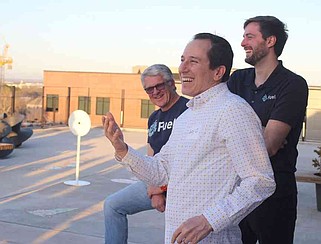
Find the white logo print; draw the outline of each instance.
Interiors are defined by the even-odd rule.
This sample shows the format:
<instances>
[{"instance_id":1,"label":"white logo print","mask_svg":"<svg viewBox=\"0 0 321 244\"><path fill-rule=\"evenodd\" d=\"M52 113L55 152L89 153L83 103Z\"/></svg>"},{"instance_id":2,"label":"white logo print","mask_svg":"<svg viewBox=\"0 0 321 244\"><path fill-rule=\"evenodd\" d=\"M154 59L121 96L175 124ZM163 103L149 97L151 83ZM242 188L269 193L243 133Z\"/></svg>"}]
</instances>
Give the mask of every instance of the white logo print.
<instances>
[{"instance_id":1,"label":"white logo print","mask_svg":"<svg viewBox=\"0 0 321 244\"><path fill-rule=\"evenodd\" d=\"M160 122L159 122L158 126L158 130L157 130L158 132L162 130L171 129L172 129L173 125L175 121L175 118L173 123L173 121L163 122L164 121Z\"/></svg>"},{"instance_id":2,"label":"white logo print","mask_svg":"<svg viewBox=\"0 0 321 244\"><path fill-rule=\"evenodd\" d=\"M172 129L172 128L174 124L176 119L172 120L174 121L167 121L167 122L155 120L151 126L150 127L148 131L148 136L150 137L154 136L153 135L156 131L158 132Z\"/></svg>"},{"instance_id":3,"label":"white logo print","mask_svg":"<svg viewBox=\"0 0 321 244\"><path fill-rule=\"evenodd\" d=\"M275 100L276 99L276 95L266 95L266 94L262 97L262 101L264 102L268 100Z\"/></svg>"},{"instance_id":4,"label":"white logo print","mask_svg":"<svg viewBox=\"0 0 321 244\"><path fill-rule=\"evenodd\" d=\"M157 120L154 121L154 122L150 127L148 131L148 136L151 137L152 137L155 132L156 132L157 128Z\"/></svg>"}]
</instances>

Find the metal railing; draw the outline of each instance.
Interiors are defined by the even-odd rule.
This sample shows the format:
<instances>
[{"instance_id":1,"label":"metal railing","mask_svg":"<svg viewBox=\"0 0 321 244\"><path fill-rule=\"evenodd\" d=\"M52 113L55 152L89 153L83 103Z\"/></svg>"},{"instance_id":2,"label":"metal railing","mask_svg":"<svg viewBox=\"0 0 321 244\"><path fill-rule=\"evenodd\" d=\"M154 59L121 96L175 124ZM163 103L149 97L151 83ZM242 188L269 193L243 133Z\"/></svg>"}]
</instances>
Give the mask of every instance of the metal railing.
<instances>
[{"instance_id":1,"label":"metal railing","mask_svg":"<svg viewBox=\"0 0 321 244\"><path fill-rule=\"evenodd\" d=\"M0 114L4 113L11 114L16 112L26 115L25 122L40 124L57 124L66 123L67 119L61 120L57 120L55 109L52 111L46 111L45 104L45 99L43 95L43 87L32 87L20 89L20 88L13 86L3 86L1 90L0 99ZM304 122L300 139L303 141L321 141L321 103L319 105L307 108L307 116ZM69 105L71 99L75 100L78 98L67 96L59 96L59 113L68 116L70 108ZM139 99L136 98L130 98L119 95L113 94L112 100L120 100L124 103L131 103ZM130 120L129 115L125 119ZM93 116L96 111L92 111ZM96 97L93 96L90 98L94 99ZM121 109L126 110L126 107ZM64 104L66 106L60 106Z\"/></svg>"}]
</instances>

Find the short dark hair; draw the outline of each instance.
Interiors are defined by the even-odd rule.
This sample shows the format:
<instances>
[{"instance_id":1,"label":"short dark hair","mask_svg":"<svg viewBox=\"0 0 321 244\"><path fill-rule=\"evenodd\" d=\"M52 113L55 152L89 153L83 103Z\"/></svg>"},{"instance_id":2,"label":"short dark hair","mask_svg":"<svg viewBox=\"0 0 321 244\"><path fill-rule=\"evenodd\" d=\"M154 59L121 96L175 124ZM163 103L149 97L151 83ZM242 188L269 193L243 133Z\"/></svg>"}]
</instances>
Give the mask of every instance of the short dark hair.
<instances>
[{"instance_id":1,"label":"short dark hair","mask_svg":"<svg viewBox=\"0 0 321 244\"><path fill-rule=\"evenodd\" d=\"M210 62L210 69L213 70L218 67L222 65L226 67L226 71L222 78L222 82L228 81L233 62L233 57L234 55L231 46L228 41L221 37L210 33L197 33L193 38L193 40L210 40L210 41L212 45L210 49L207 54L208 57Z\"/></svg>"},{"instance_id":2,"label":"short dark hair","mask_svg":"<svg viewBox=\"0 0 321 244\"><path fill-rule=\"evenodd\" d=\"M276 42L274 47L276 56L279 57L282 53L286 42L288 38L288 30L285 24L282 22L277 18L273 16L255 16L257 17L253 17L246 20L243 27L245 28L248 24L254 22L259 24L261 33L263 38L266 39L271 36L275 36L276 38Z\"/></svg>"}]
</instances>

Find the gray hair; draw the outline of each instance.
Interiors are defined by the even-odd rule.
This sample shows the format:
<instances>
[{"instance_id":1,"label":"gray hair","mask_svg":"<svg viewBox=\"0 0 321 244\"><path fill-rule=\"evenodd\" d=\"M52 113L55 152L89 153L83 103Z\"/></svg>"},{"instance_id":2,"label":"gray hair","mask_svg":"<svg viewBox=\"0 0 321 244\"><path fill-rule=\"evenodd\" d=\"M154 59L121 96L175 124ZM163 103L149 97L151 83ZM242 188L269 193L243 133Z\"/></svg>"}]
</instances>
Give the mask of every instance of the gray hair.
<instances>
[{"instance_id":1,"label":"gray hair","mask_svg":"<svg viewBox=\"0 0 321 244\"><path fill-rule=\"evenodd\" d=\"M141 76L141 80L143 84L145 77L150 76L157 76L159 75L163 77L164 81L174 81L174 77L171 71L166 65L162 64L155 64L151 66L150 66L146 69L144 71Z\"/></svg>"}]
</instances>

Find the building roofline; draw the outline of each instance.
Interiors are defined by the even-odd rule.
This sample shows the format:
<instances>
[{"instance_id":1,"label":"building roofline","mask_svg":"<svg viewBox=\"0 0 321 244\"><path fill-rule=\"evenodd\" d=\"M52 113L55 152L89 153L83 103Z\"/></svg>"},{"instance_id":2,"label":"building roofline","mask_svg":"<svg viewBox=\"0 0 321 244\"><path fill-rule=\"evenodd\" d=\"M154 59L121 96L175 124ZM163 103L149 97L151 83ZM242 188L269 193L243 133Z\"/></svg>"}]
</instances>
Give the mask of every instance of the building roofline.
<instances>
[{"instance_id":1,"label":"building roofline","mask_svg":"<svg viewBox=\"0 0 321 244\"><path fill-rule=\"evenodd\" d=\"M114 74L131 75L138 75L140 74L134 73L129 73L113 72L104 72L88 71L69 71L53 70L43 70L43 72L49 72L66 73L82 73L99 74Z\"/></svg>"},{"instance_id":2,"label":"building roofline","mask_svg":"<svg viewBox=\"0 0 321 244\"><path fill-rule=\"evenodd\" d=\"M321 86L311 85L307 86L310 88L308 89L315 90L321 90Z\"/></svg>"}]
</instances>

